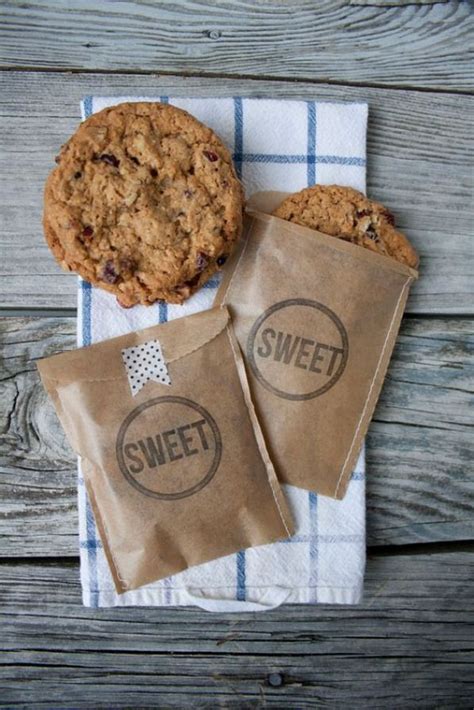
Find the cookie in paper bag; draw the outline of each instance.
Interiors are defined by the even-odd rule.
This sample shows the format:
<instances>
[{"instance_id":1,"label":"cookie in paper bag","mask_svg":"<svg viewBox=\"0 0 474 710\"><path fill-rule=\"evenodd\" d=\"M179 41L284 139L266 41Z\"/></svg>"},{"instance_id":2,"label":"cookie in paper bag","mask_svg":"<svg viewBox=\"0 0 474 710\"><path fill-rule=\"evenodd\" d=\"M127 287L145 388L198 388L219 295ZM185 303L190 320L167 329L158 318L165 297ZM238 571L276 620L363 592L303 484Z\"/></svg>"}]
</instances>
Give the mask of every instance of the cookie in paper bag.
<instances>
[{"instance_id":1,"label":"cookie in paper bag","mask_svg":"<svg viewBox=\"0 0 474 710\"><path fill-rule=\"evenodd\" d=\"M227 304L231 311L234 329L246 362L252 396L278 477L282 482L339 499L344 496L380 392L397 334L410 286L418 273L404 262L371 249L361 248L347 239L333 239L325 233L270 214L280 196L273 193L261 193L252 197L246 234L228 265L216 298L216 304ZM321 221L341 231L342 217L321 212ZM276 213L296 217L296 205L290 213L290 201L285 201L286 207ZM301 213L309 220L313 214L309 208Z\"/></svg>"},{"instance_id":2,"label":"cookie in paper bag","mask_svg":"<svg viewBox=\"0 0 474 710\"><path fill-rule=\"evenodd\" d=\"M380 203L371 200L355 189L336 185L315 185L287 197L274 212L274 216L305 226L358 245L380 254L393 258L415 269L418 264L418 255L404 235L394 227L394 216Z\"/></svg>"}]
</instances>

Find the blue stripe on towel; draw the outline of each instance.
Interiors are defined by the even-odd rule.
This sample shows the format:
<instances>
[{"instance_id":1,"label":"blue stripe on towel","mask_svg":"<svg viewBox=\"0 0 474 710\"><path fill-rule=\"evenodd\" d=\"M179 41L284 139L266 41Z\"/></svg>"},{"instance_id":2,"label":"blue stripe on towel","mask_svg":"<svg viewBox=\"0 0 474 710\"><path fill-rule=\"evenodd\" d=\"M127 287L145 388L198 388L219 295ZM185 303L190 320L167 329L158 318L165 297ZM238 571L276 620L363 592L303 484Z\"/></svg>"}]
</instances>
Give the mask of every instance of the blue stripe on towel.
<instances>
[{"instance_id":1,"label":"blue stripe on towel","mask_svg":"<svg viewBox=\"0 0 474 710\"><path fill-rule=\"evenodd\" d=\"M236 596L237 600L241 601L245 601L246 597L246 562L245 551L240 551L236 554L237 570L237 592Z\"/></svg>"},{"instance_id":2,"label":"blue stripe on towel","mask_svg":"<svg viewBox=\"0 0 474 710\"><path fill-rule=\"evenodd\" d=\"M243 152L243 106L241 98L236 97L234 100L234 161L237 174L240 180L242 177L242 163L245 159Z\"/></svg>"},{"instance_id":3,"label":"blue stripe on towel","mask_svg":"<svg viewBox=\"0 0 474 710\"><path fill-rule=\"evenodd\" d=\"M168 307L167 303L163 301L159 301L158 308L159 306L159 323L166 323L168 320Z\"/></svg>"},{"instance_id":4,"label":"blue stripe on towel","mask_svg":"<svg viewBox=\"0 0 474 710\"><path fill-rule=\"evenodd\" d=\"M309 502L310 530L309 552L310 558L309 563L310 567L309 574L309 591L313 593L315 597L308 600L312 603L316 603L317 601L318 565L318 531L317 508L318 500L317 495L313 492L308 492Z\"/></svg>"},{"instance_id":5,"label":"blue stripe on towel","mask_svg":"<svg viewBox=\"0 0 474 710\"><path fill-rule=\"evenodd\" d=\"M93 98L92 96L86 96L83 101L84 113L85 118L89 118L92 114L92 110Z\"/></svg>"},{"instance_id":6,"label":"blue stripe on towel","mask_svg":"<svg viewBox=\"0 0 474 710\"><path fill-rule=\"evenodd\" d=\"M98 569L97 568L97 556L98 538L97 540L95 521L88 497L86 494L86 534L87 538L85 548L87 551L89 575L90 587L90 603L92 607L99 607ZM85 346L90 345L92 341L91 332L91 315L92 287L88 282L81 281L82 295L82 344ZM84 98L84 115L86 119L92 115L93 111L93 99L91 95Z\"/></svg>"},{"instance_id":7,"label":"blue stripe on towel","mask_svg":"<svg viewBox=\"0 0 474 710\"><path fill-rule=\"evenodd\" d=\"M258 153L254 154L250 154L235 152L233 156L234 161L240 165L242 162L255 163L290 164L332 164L364 167L366 164L366 159L354 156L347 156L325 155L318 156L306 154L263 154Z\"/></svg>"},{"instance_id":8,"label":"blue stripe on towel","mask_svg":"<svg viewBox=\"0 0 474 710\"><path fill-rule=\"evenodd\" d=\"M95 521L88 497L86 494L86 539L85 544L81 541L81 547L87 550L87 554L90 586L90 603L92 607L99 607L99 595L97 565L97 555L98 541L96 533ZM81 280L82 298L82 342L83 346L87 346L91 344L92 340L91 335L91 312L92 288L90 284ZM87 111L86 102L85 105L85 111Z\"/></svg>"},{"instance_id":9,"label":"blue stripe on towel","mask_svg":"<svg viewBox=\"0 0 474 710\"><path fill-rule=\"evenodd\" d=\"M100 540L95 540L89 539L85 541L81 541L80 544L81 549L85 549L89 551L93 550L100 549L102 548L102 544Z\"/></svg>"},{"instance_id":10,"label":"blue stripe on towel","mask_svg":"<svg viewBox=\"0 0 474 710\"><path fill-rule=\"evenodd\" d=\"M216 288L220 285L220 281L219 278L215 277L216 278L212 278L204 284L203 284L201 288L212 289L218 289Z\"/></svg>"},{"instance_id":11,"label":"blue stripe on towel","mask_svg":"<svg viewBox=\"0 0 474 710\"><path fill-rule=\"evenodd\" d=\"M307 145L307 180L308 186L314 185L316 181L316 107L315 102L308 102L307 107L308 112Z\"/></svg>"},{"instance_id":12,"label":"blue stripe on towel","mask_svg":"<svg viewBox=\"0 0 474 710\"><path fill-rule=\"evenodd\" d=\"M314 157L315 163L328 164L333 164L353 166L359 166L363 167L366 166L366 159L358 157L350 157L330 155L322 155Z\"/></svg>"}]
</instances>

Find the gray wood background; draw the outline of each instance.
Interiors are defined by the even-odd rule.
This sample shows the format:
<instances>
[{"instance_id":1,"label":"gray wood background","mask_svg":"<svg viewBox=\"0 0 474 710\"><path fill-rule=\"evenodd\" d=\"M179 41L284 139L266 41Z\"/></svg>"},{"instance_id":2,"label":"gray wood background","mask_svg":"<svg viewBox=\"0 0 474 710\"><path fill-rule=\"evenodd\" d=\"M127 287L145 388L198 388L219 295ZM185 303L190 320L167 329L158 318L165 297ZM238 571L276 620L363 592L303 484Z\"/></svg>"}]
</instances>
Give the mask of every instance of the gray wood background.
<instances>
[{"instance_id":1,"label":"gray wood background","mask_svg":"<svg viewBox=\"0 0 474 710\"><path fill-rule=\"evenodd\" d=\"M2 343L0 375L0 705L7 707L148 707L311 708L315 707L472 708L474 704L474 556L473 385L474 381L473 174L473 3L429 0L269 1L98 2L46 0L39 2L2 2L0 29L0 248L0 335ZM86 94L145 94L149 93L356 99L369 100L368 192L389 205L421 254L421 277L413 291L384 389L368 436L368 567L364 604L355 608L288 606L261 615L212 615L193 609L128 609L95 611L81 607L78 574L75 460L37 378L34 360L75 345L75 279L57 268L43 241L41 226L42 185L58 148L78 123L78 101Z\"/></svg>"}]
</instances>

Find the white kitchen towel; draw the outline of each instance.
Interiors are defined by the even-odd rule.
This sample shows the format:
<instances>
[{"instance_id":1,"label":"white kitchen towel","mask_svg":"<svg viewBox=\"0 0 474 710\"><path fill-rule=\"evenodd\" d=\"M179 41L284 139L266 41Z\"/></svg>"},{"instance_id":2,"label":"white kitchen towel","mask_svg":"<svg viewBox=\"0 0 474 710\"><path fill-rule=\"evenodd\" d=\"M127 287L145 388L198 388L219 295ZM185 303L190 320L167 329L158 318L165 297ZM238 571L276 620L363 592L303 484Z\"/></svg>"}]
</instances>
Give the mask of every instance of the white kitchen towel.
<instances>
[{"instance_id":1,"label":"white kitchen towel","mask_svg":"<svg viewBox=\"0 0 474 710\"><path fill-rule=\"evenodd\" d=\"M81 574L84 605L93 607L138 605L167 606L194 604L212 611L248 611L272 608L283 603L357 603L361 597L365 564L365 464L362 452L343 501L338 501L290 486L284 488L296 522L296 535L289 540L248 550L210 562L122 595L116 593L86 494L82 476L79 471L79 507ZM83 119L104 108L123 101L158 100L183 108L214 129L232 151L236 167L248 196L259 190L296 191L315 183L348 185L365 192L367 104L239 98L171 98L163 97L87 97L82 103ZM78 344L83 346L212 307L219 279L215 277L182 306L162 304L122 309L113 296L84 282L79 282Z\"/></svg>"}]
</instances>

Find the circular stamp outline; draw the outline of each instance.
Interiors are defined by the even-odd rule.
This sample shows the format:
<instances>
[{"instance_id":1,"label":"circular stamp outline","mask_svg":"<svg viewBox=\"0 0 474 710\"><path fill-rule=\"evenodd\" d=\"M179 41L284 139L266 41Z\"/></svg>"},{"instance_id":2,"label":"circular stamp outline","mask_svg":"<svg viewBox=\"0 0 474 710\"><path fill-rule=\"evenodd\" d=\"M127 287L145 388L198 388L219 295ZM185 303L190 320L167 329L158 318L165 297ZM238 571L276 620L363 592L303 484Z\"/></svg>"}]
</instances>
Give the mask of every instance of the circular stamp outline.
<instances>
[{"instance_id":1,"label":"circular stamp outline","mask_svg":"<svg viewBox=\"0 0 474 710\"><path fill-rule=\"evenodd\" d=\"M295 401L300 401L312 399L323 394L333 387L342 375L347 363L349 351L349 343L346 330L342 322L336 314L325 305L310 299L294 298L276 303L259 316L252 327L247 342L247 357L253 373L261 384L269 391L279 397ZM292 306L300 306L311 307L323 313L334 323L341 337L343 349L343 355L339 366L336 372L326 384L319 388L311 392L304 394L291 394L277 388L267 381L260 371L256 362L254 354L255 339L260 328L266 319L279 310Z\"/></svg>"},{"instance_id":2,"label":"circular stamp outline","mask_svg":"<svg viewBox=\"0 0 474 710\"><path fill-rule=\"evenodd\" d=\"M212 416L200 405L186 398L177 396L165 396L152 399L140 405L130 412L122 423L116 439L116 455L120 470L129 483L142 494L161 500L176 500L191 496L206 486L213 478L221 461L222 453L222 440L217 424ZM187 406L196 411L204 418L212 430L216 446L213 460L209 469L203 479L189 489L176 493L161 493L148 489L137 481L128 470L124 460L123 449L125 434L132 421L145 410L153 406L165 403L175 403Z\"/></svg>"}]
</instances>

